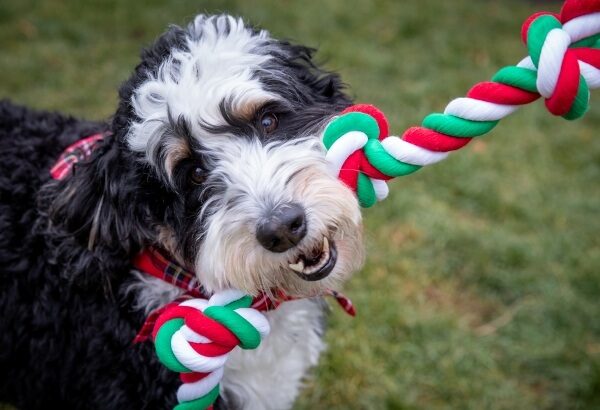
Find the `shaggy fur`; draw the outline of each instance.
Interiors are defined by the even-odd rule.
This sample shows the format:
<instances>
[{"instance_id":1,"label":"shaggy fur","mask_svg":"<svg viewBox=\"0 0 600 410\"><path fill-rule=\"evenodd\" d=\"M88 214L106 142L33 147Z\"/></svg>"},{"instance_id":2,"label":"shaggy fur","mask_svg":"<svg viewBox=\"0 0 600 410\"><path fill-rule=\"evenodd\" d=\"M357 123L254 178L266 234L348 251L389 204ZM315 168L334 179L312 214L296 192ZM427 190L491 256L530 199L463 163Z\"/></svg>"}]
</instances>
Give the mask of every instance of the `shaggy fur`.
<instances>
[{"instance_id":1,"label":"shaggy fur","mask_svg":"<svg viewBox=\"0 0 600 410\"><path fill-rule=\"evenodd\" d=\"M318 137L326 121L349 104L337 75L320 70L311 61L312 50L271 38L267 32L256 30L229 16L197 17L187 28L172 27L142 54L140 63L119 91L120 103L112 120L105 124L87 122L52 113L34 111L0 101L0 354L0 400L26 410L56 405L84 409L169 408L174 405L179 378L157 362L151 343L131 344L148 311L173 299L181 292L170 285L131 270L130 259L146 245L158 246L169 252L174 260L196 273L209 292L234 286L251 294L279 289L301 297L313 297L337 286L362 264L360 213L355 197L328 169ZM235 351L227 363L218 408L282 409L291 407L309 368L315 365L322 350L323 303L317 298L286 303L268 315L273 333L256 352ZM296 203L305 210L306 233L298 244L281 252L271 252L257 241L256 229L278 205ZM86 161L75 165L72 176L60 181L51 180L48 172L62 151L73 142L100 131L111 133ZM325 236L337 248L337 264L326 278L312 282L291 271L289 264L321 248ZM277 120L276 130L265 126L264 118Z\"/></svg>"}]
</instances>

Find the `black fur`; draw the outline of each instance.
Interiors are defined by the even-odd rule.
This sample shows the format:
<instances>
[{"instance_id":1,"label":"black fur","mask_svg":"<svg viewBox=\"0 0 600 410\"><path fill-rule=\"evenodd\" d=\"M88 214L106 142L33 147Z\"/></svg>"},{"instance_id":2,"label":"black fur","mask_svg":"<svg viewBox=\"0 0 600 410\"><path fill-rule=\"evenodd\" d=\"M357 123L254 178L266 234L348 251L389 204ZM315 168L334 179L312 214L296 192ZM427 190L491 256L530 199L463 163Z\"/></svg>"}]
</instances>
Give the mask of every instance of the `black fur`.
<instances>
[{"instance_id":1,"label":"black fur","mask_svg":"<svg viewBox=\"0 0 600 410\"><path fill-rule=\"evenodd\" d=\"M118 291L128 276L129 260L125 249L108 242L93 253L81 244L89 217L86 213L94 207L95 192L107 188L98 181L115 176L105 175L89 180L86 186L79 177L60 184L50 182L39 207L37 203L41 187L49 183L49 169L66 146L78 139L105 129L105 125L79 121L57 114L33 111L2 101L0 105L0 303L0 402L11 403L22 409L33 409L56 405L68 408L162 408L173 403L178 378L158 364L149 343L132 346L131 342L144 317L132 310L126 301L119 297ZM64 221L49 222L46 202L51 201L50 189L58 193L62 187L72 183L78 190L71 199L72 206L66 206L61 199L52 205ZM89 167L81 167L76 173L87 175L89 170L102 168L114 149L108 146L100 151ZM116 240L115 234L136 236L135 231L121 232L126 226L120 226L113 232L104 227L103 239ZM79 231L80 235L69 236L68 232ZM125 221L129 216L113 220ZM132 243L126 244L133 251Z\"/></svg>"},{"instance_id":2,"label":"black fur","mask_svg":"<svg viewBox=\"0 0 600 410\"><path fill-rule=\"evenodd\" d=\"M132 345L132 339L144 321L143 313L132 309L132 300L122 290L130 279L130 260L142 247L158 243L158 228L166 226L174 232L184 258L190 258L198 245L189 239L198 235L189 224L201 205L202 197L188 192L202 187L189 187L186 175L191 166L203 163L202 158L189 158L177 166L177 186L166 185L164 175L139 161L141 154L130 152L124 138L135 116L130 101L133 92L160 64L174 48L184 49L186 30L173 27L142 54L142 61L119 91L120 102L112 121L106 124L86 122L54 113L32 111L3 100L0 104L0 403L11 403L22 409L46 408L50 405L86 409L164 409L174 406L178 377L157 362L151 343ZM289 107L275 107L282 123L276 138L284 138L316 124L349 104L337 75L318 70L311 61L311 50L279 41L270 51L277 50L271 63L296 80L284 82L279 76L262 73L260 80L268 90L282 94ZM49 170L62 151L73 142L100 130L112 133L87 161L76 165L73 175L62 181L50 180ZM191 140L185 124L175 117L167 131ZM232 117L230 127L242 127Z\"/></svg>"}]
</instances>

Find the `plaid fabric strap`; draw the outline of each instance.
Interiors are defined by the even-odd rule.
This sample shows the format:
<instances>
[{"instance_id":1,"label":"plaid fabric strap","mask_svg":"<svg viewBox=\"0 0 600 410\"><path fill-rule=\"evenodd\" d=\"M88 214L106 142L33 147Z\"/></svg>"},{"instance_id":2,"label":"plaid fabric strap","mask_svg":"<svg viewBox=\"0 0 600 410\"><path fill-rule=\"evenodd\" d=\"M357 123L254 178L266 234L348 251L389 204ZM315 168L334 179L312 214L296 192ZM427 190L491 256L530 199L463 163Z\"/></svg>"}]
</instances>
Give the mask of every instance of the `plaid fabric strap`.
<instances>
[{"instance_id":1,"label":"plaid fabric strap","mask_svg":"<svg viewBox=\"0 0 600 410\"><path fill-rule=\"evenodd\" d=\"M92 152L99 142L103 140L105 136L104 134L96 134L77 141L65 149L55 164L50 171L51 177L56 180L61 180L68 176L71 171L72 171L74 164L86 159L90 156Z\"/></svg>"},{"instance_id":2,"label":"plaid fabric strap","mask_svg":"<svg viewBox=\"0 0 600 410\"><path fill-rule=\"evenodd\" d=\"M162 280L184 290L185 294L172 302L151 312L147 317L142 327L134 339L134 343L143 342L149 338L156 321L162 312L169 307L177 304L186 299L195 298L209 298L210 294L203 288L194 274L171 261L158 249L154 247L147 247L134 258L133 263L134 268L141 272L145 273ZM274 300L263 293L254 298L253 303L251 307L260 311L266 311L276 309L282 302L298 299L290 296L280 291L276 293L278 299ZM356 314L353 304L346 296L337 291L329 290L326 294L333 297L347 314L352 316Z\"/></svg>"},{"instance_id":3,"label":"plaid fabric strap","mask_svg":"<svg viewBox=\"0 0 600 410\"><path fill-rule=\"evenodd\" d=\"M155 247L147 247L134 258L133 265L139 271L147 274L171 284L185 291L187 295L196 298L205 298L209 295L201 286L194 274L168 259L164 253Z\"/></svg>"}]
</instances>

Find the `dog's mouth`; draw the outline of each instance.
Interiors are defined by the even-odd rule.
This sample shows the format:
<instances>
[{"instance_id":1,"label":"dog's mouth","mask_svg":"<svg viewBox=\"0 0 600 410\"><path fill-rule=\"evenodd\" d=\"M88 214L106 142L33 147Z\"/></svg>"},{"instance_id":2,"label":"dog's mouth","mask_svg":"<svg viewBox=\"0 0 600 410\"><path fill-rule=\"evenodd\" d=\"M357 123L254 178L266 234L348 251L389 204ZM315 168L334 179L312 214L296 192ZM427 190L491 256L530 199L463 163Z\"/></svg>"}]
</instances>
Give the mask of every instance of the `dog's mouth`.
<instances>
[{"instance_id":1,"label":"dog's mouth","mask_svg":"<svg viewBox=\"0 0 600 410\"><path fill-rule=\"evenodd\" d=\"M308 253L303 253L298 256L295 261L289 264L290 269L303 280L310 281L317 281L323 279L329 275L335 266L337 261L337 250L335 246L335 242L324 237L322 242Z\"/></svg>"}]
</instances>

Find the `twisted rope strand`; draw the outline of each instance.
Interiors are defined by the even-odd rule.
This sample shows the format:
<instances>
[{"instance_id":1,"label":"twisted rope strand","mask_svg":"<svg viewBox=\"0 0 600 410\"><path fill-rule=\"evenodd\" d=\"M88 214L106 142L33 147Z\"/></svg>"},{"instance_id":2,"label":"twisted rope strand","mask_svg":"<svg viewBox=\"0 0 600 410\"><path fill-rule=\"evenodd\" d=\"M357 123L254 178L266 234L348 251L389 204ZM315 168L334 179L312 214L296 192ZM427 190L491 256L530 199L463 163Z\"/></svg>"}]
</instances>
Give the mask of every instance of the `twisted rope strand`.
<instances>
[{"instance_id":1,"label":"twisted rope strand","mask_svg":"<svg viewBox=\"0 0 600 410\"><path fill-rule=\"evenodd\" d=\"M170 370L181 373L182 384L177 391L178 404L174 410L202 410L212 405L219 393L219 384L223 376L224 366L231 351L237 346L246 349L255 349L270 332L269 321L258 311L251 308L252 298L236 290L228 290L214 294L209 300L196 298L169 305L157 319L152 334L158 359Z\"/></svg>"},{"instance_id":2,"label":"twisted rope strand","mask_svg":"<svg viewBox=\"0 0 600 410\"><path fill-rule=\"evenodd\" d=\"M452 100L441 113L428 114L419 127L411 127L400 137L388 136L388 125L384 115L373 106L361 105L350 107L328 125L322 137L332 169L350 187L356 191L361 206L369 207L388 195L386 181L394 177L408 175L427 165L441 161L452 151L462 148L475 138L490 132L501 120L521 107L543 97L548 111L571 121L584 115L589 106L590 89L600 88L600 0L566 0L560 14L537 13L526 20L521 31L522 38L528 49L530 55L516 65L502 68L488 81L478 83L469 90L466 96Z\"/></svg>"}]
</instances>

